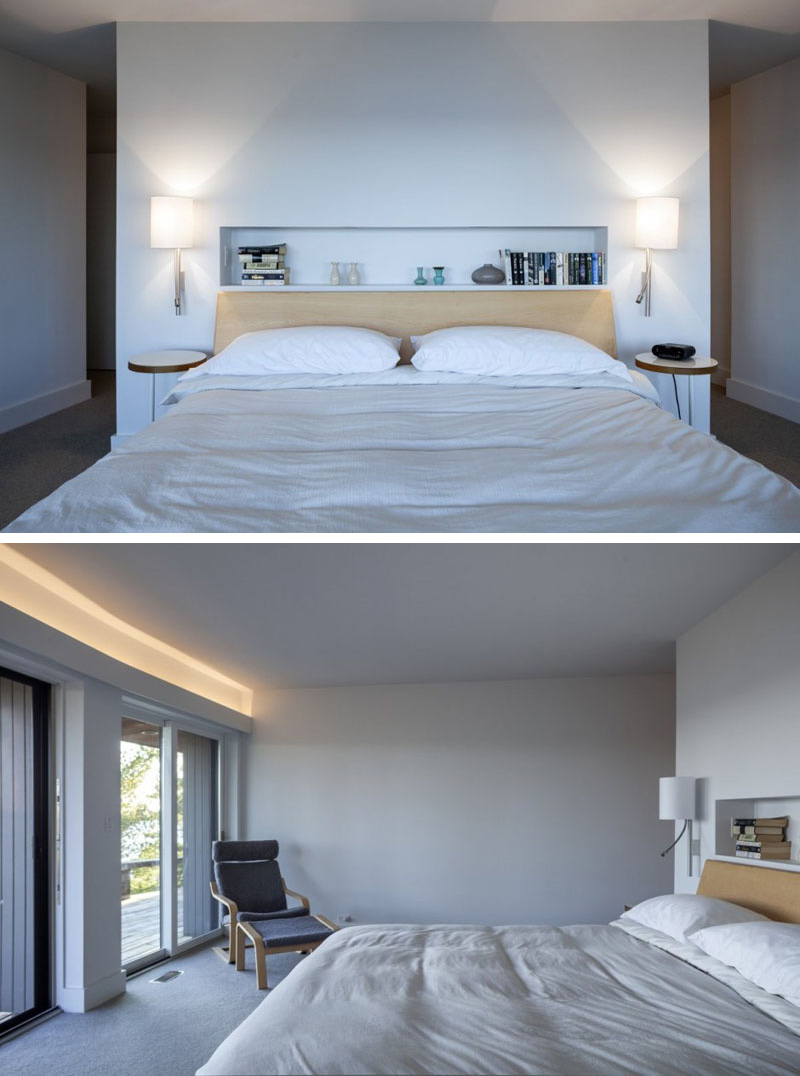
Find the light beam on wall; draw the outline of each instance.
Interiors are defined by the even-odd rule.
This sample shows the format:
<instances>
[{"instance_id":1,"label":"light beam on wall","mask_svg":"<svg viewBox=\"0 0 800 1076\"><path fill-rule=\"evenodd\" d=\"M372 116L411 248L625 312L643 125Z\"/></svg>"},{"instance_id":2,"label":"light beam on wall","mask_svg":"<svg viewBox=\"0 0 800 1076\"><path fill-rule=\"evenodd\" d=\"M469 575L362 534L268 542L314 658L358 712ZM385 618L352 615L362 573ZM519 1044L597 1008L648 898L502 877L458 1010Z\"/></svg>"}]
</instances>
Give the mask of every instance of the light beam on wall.
<instances>
[{"instance_id":1,"label":"light beam on wall","mask_svg":"<svg viewBox=\"0 0 800 1076\"><path fill-rule=\"evenodd\" d=\"M0 544L0 601L114 659L247 716L252 716L253 691L205 663L128 623L110 612L47 570L7 545Z\"/></svg>"}]
</instances>

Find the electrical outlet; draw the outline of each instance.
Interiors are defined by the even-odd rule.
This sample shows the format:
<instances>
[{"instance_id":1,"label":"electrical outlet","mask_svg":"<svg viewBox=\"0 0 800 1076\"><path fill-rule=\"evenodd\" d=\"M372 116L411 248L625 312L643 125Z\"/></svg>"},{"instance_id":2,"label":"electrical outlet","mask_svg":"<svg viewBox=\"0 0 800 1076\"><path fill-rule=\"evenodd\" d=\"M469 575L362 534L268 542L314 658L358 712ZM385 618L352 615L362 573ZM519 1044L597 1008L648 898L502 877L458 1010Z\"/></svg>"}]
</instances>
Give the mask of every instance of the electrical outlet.
<instances>
[{"instance_id":1,"label":"electrical outlet","mask_svg":"<svg viewBox=\"0 0 800 1076\"><path fill-rule=\"evenodd\" d=\"M345 924L353 922L353 917L349 914L342 914L337 917L337 923L341 924Z\"/></svg>"},{"instance_id":2,"label":"electrical outlet","mask_svg":"<svg viewBox=\"0 0 800 1076\"><path fill-rule=\"evenodd\" d=\"M105 818L105 831L109 832L113 832L115 828L114 821L114 817L108 814Z\"/></svg>"}]
</instances>

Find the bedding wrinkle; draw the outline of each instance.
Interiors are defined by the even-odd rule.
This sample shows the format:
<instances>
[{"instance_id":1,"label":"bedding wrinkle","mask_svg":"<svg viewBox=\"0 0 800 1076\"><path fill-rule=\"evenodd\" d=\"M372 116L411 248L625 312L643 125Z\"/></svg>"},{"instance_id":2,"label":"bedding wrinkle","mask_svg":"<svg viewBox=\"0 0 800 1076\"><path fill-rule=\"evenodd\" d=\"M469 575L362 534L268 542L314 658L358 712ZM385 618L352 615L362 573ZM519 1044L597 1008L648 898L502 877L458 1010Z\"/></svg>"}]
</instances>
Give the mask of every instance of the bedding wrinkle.
<instances>
[{"instance_id":1,"label":"bedding wrinkle","mask_svg":"<svg viewBox=\"0 0 800 1076\"><path fill-rule=\"evenodd\" d=\"M297 967L218 1049L201 1071L202 1076L238 1076L345 1073L402 1074L557 1074L677 1076L700 1072L707 1076L784 1076L798 1072L798 1037L756 1009L722 982L614 926L534 927L399 926L353 927L340 931Z\"/></svg>"},{"instance_id":2,"label":"bedding wrinkle","mask_svg":"<svg viewBox=\"0 0 800 1076\"><path fill-rule=\"evenodd\" d=\"M296 377L202 377L176 386L170 412L21 516L6 531L149 532L523 532L800 531L800 493L791 484L675 419L654 405L652 385L601 375L582 378L479 378L409 381L388 370L394 381L346 378L350 387L328 387L332 378Z\"/></svg>"}]
</instances>

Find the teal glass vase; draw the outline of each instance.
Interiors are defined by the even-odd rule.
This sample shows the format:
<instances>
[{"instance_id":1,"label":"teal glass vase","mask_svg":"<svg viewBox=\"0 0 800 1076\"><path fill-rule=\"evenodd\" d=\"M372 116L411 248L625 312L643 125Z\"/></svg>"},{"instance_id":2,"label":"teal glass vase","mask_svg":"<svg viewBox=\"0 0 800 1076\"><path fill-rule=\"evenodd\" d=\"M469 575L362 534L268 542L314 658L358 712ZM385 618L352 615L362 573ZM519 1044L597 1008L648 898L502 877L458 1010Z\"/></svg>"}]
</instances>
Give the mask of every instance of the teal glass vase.
<instances>
[{"instance_id":1,"label":"teal glass vase","mask_svg":"<svg viewBox=\"0 0 800 1076\"><path fill-rule=\"evenodd\" d=\"M444 274L444 267L442 266L438 267L434 266L434 274L433 281L434 285L443 285L445 281Z\"/></svg>"},{"instance_id":2,"label":"teal glass vase","mask_svg":"<svg viewBox=\"0 0 800 1076\"><path fill-rule=\"evenodd\" d=\"M419 266L421 267L417 267L417 276L413 283L416 285L427 285L427 280L423 273L423 267Z\"/></svg>"}]
</instances>

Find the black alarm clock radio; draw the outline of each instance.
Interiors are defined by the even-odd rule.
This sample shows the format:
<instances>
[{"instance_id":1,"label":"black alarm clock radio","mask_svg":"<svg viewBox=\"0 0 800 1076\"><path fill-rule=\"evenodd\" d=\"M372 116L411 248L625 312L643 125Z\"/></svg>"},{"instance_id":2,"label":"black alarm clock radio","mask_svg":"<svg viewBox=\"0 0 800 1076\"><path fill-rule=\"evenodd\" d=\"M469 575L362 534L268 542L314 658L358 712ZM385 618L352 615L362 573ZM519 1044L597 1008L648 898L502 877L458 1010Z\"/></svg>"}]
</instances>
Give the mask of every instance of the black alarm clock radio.
<instances>
[{"instance_id":1,"label":"black alarm clock radio","mask_svg":"<svg viewBox=\"0 0 800 1076\"><path fill-rule=\"evenodd\" d=\"M696 350L694 346L671 343L663 343L652 346L652 353L659 358L673 360L687 360L695 356Z\"/></svg>"}]
</instances>

